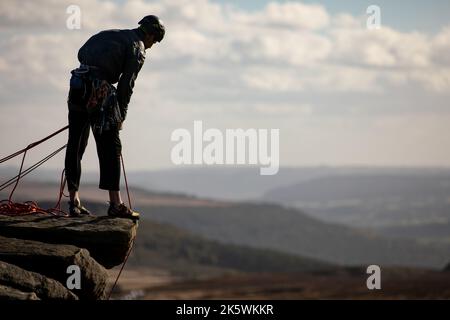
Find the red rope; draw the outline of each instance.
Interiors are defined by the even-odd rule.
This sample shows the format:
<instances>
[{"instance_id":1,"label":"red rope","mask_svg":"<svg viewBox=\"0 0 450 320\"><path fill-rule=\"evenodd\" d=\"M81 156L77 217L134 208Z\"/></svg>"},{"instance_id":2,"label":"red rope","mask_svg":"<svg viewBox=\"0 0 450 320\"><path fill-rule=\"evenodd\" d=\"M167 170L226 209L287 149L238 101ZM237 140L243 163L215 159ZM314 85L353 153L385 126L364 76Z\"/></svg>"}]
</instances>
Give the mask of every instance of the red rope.
<instances>
[{"instance_id":1,"label":"red rope","mask_svg":"<svg viewBox=\"0 0 450 320\"><path fill-rule=\"evenodd\" d=\"M27 152L27 150L25 150L23 154L22 160L21 163L18 175L16 182L9 196L8 200L11 204L11 201L13 194L15 191L20 180L22 172L24 162Z\"/></svg>"},{"instance_id":2,"label":"red rope","mask_svg":"<svg viewBox=\"0 0 450 320\"><path fill-rule=\"evenodd\" d=\"M65 148L66 148L66 144L45 157L26 169L22 171L21 178L25 177L27 175L31 172L38 168L40 166L54 156ZM1 191L5 189L15 183L17 178L20 176L18 175L17 175L0 185L0 191Z\"/></svg>"},{"instance_id":3,"label":"red rope","mask_svg":"<svg viewBox=\"0 0 450 320\"><path fill-rule=\"evenodd\" d=\"M65 173L65 169L63 169L61 175L60 185L59 196L56 204L54 208L60 210L61 199L64 194L64 189L66 182L66 178L64 174Z\"/></svg>"},{"instance_id":4,"label":"red rope","mask_svg":"<svg viewBox=\"0 0 450 320\"><path fill-rule=\"evenodd\" d=\"M119 272L112 287L110 291L107 299L110 300L113 291L117 284L123 270L126 264L134 246L136 235L132 238L131 242L131 246L127 254ZM132 205L131 202L129 189L126 174L124 162L122 154L120 156L123 170L125 183L130 209L132 209Z\"/></svg>"},{"instance_id":5,"label":"red rope","mask_svg":"<svg viewBox=\"0 0 450 320\"><path fill-rule=\"evenodd\" d=\"M125 184L127 193L128 200L130 209L132 209L132 205L131 202L129 189L127 179L125 168L124 162L122 154L120 155L122 166L122 167L124 175Z\"/></svg>"},{"instance_id":6,"label":"red rope","mask_svg":"<svg viewBox=\"0 0 450 320\"><path fill-rule=\"evenodd\" d=\"M32 201L28 201L24 203L15 203L11 201L7 200L2 200L0 203L0 215L12 216L32 214L48 214L49 212L39 207L36 203Z\"/></svg>"},{"instance_id":7,"label":"red rope","mask_svg":"<svg viewBox=\"0 0 450 320\"><path fill-rule=\"evenodd\" d=\"M15 185L10 193L8 200L4 200L0 201L0 215L15 215L38 214L46 214L61 215L68 216L65 212L61 210L60 203L65 183L65 179L61 178L59 198L55 207L47 210L40 208L34 201L28 201L24 203L16 203L11 200L21 178L32 171L51 158L67 146L64 146L58 149L32 166L23 171L23 167L27 152L29 150L46 141L67 129L69 127L67 126L60 129L46 137L30 144L25 148L14 153L0 160L0 163L7 161L23 153L20 168L17 176L9 180L1 185L1 190L13 184Z\"/></svg>"},{"instance_id":8,"label":"red rope","mask_svg":"<svg viewBox=\"0 0 450 320\"><path fill-rule=\"evenodd\" d=\"M47 210L47 212L54 214L68 216L70 215L68 214L61 209L61 201L63 194L65 197L69 197L68 196L64 194L64 190L66 182L66 178L64 172L65 174L65 169L63 169L61 175L60 185L59 196L57 202L53 208Z\"/></svg>"},{"instance_id":9,"label":"red rope","mask_svg":"<svg viewBox=\"0 0 450 320\"><path fill-rule=\"evenodd\" d=\"M69 128L68 124L67 126L64 127L58 130L46 137L42 139L37 141L30 144L25 148L14 153L8 156L1 159L0 158L0 163L2 163L11 159L25 152L30 149L31 149L44 142L62 132Z\"/></svg>"},{"instance_id":10,"label":"red rope","mask_svg":"<svg viewBox=\"0 0 450 320\"><path fill-rule=\"evenodd\" d=\"M134 246L135 241L135 237L133 237L130 248L123 263L119 272L111 289L107 298L107 300L110 300L112 294L117 284L123 270L126 264Z\"/></svg>"},{"instance_id":11,"label":"red rope","mask_svg":"<svg viewBox=\"0 0 450 320\"><path fill-rule=\"evenodd\" d=\"M0 190L2 190L15 182L15 184L9 196L9 199L0 201L0 215L9 215L11 216L23 214L50 214L67 216L67 213L61 210L61 199L64 194L66 179L64 174L65 170L62 171L61 175L59 195L57 202L53 208L45 210L39 207L35 202L29 201L22 204L20 203L15 203L11 201L13 195L18 185L21 178L41 165L62 150L65 146L57 150L37 163L23 171L23 167L27 151L60 133L68 128L68 126L66 126L46 137L29 145L25 148L14 153L0 160L0 163L7 161L23 153L22 159L18 175L0 186ZM136 236L134 236L131 241L131 245L115 281L108 296L108 300L109 300L114 289L128 260L134 246ZM132 209L132 205L123 157L122 154L120 155L129 205L130 209Z\"/></svg>"}]
</instances>

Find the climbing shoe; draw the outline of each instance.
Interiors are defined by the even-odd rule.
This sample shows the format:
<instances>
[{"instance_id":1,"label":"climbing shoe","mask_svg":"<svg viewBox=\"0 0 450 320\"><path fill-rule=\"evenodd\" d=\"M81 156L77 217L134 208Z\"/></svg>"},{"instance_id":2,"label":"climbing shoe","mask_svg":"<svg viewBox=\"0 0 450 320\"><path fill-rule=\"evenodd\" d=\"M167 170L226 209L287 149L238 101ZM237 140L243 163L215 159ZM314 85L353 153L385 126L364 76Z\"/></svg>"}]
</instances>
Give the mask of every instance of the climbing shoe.
<instances>
[{"instance_id":1,"label":"climbing shoe","mask_svg":"<svg viewBox=\"0 0 450 320\"><path fill-rule=\"evenodd\" d=\"M108 210L108 216L114 217L127 218L134 220L138 220L140 216L140 214L134 211L129 208L123 203L119 205L115 205L110 203L110 206Z\"/></svg>"},{"instance_id":2,"label":"climbing shoe","mask_svg":"<svg viewBox=\"0 0 450 320\"><path fill-rule=\"evenodd\" d=\"M91 212L84 207L80 204L76 204L73 202L69 202L69 216L71 217L75 217L88 216L92 215Z\"/></svg>"}]
</instances>

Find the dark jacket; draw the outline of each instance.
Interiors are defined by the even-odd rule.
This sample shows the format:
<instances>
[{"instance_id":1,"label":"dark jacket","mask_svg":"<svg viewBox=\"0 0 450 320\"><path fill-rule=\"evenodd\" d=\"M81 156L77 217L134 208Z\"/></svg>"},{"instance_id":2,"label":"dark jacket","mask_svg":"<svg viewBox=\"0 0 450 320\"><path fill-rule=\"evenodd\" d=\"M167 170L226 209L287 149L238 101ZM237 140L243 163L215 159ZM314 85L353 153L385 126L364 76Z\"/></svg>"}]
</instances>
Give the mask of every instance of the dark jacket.
<instances>
[{"instance_id":1,"label":"dark jacket","mask_svg":"<svg viewBox=\"0 0 450 320\"><path fill-rule=\"evenodd\" d=\"M78 53L78 59L80 63L99 68L93 70L93 75L100 79L106 80L112 84L118 83L117 88L117 93L118 103L122 114L122 118L125 119L129 103L137 76L145 60L145 50L142 31L138 29L130 30L111 30L103 31L91 37L80 49Z\"/></svg>"}]
</instances>

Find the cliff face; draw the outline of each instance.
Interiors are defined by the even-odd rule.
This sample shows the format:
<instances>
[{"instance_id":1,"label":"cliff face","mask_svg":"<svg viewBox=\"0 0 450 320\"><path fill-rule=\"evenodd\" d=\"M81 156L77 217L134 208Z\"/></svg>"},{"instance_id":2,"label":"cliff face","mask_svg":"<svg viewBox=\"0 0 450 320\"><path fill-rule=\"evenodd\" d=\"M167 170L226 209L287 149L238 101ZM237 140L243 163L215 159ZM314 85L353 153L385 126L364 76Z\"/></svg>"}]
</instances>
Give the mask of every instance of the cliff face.
<instances>
[{"instance_id":1,"label":"cliff face","mask_svg":"<svg viewBox=\"0 0 450 320\"><path fill-rule=\"evenodd\" d=\"M136 234L137 224L131 220L105 217L93 217L71 218L37 215L17 216L0 216L0 299L104 299L107 294L106 290L107 274L105 268L111 268L120 264L124 261ZM72 286L67 287L67 282L79 284L79 288Z\"/></svg>"}]
</instances>

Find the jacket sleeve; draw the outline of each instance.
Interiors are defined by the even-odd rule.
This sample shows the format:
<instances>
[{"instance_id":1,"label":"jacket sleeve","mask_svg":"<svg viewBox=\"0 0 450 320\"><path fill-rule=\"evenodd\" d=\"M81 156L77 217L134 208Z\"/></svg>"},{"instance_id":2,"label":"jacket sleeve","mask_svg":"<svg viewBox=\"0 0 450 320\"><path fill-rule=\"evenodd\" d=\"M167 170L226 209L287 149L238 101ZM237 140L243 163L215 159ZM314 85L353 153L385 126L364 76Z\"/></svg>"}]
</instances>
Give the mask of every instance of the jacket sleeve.
<instances>
[{"instance_id":1,"label":"jacket sleeve","mask_svg":"<svg viewBox=\"0 0 450 320\"><path fill-rule=\"evenodd\" d=\"M132 49L130 54L128 55L124 65L124 70L119 80L117 90L117 95L119 107L121 112L122 120L125 120L127 112L128 107L135 83L138 74L144 63L145 59L145 49L137 44L135 44Z\"/></svg>"}]
</instances>

